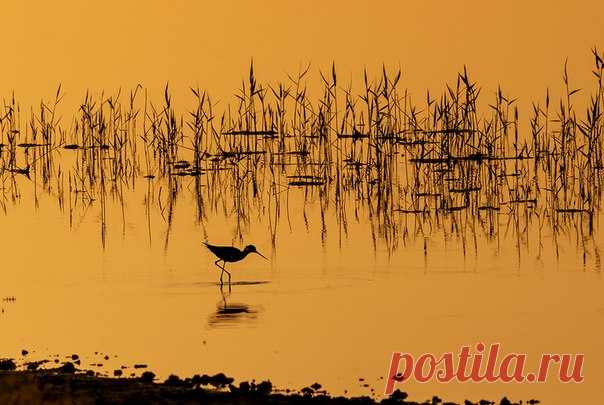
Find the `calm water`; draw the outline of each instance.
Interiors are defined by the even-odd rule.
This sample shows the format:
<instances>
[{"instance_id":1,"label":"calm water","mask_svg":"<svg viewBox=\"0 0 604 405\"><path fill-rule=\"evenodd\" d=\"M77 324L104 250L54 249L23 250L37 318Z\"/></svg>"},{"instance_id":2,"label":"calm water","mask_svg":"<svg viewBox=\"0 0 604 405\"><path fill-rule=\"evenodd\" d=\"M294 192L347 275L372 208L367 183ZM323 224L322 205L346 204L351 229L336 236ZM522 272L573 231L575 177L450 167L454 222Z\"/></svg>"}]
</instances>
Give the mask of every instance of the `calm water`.
<instances>
[{"instance_id":1,"label":"calm water","mask_svg":"<svg viewBox=\"0 0 604 405\"><path fill-rule=\"evenodd\" d=\"M140 179L122 193L122 199L108 197L104 204L78 205L60 210L56 196L39 191L35 182L18 175L19 201L6 203L6 213L0 217L3 269L0 273L0 297L16 297L16 302L2 302L1 355L15 357L26 347L34 359L79 354L85 366L103 362L100 371L110 374L117 367L145 363L160 376L223 372L240 379L270 379L279 387L299 388L319 380L332 393L366 394L382 392L392 350L415 353L456 351L465 344L500 342L506 352L526 352L533 360L543 352L580 352L586 355L584 384L564 385L552 380L546 384L410 384L404 388L419 400L434 394L453 399L510 396L517 399L535 397L554 404L597 395L604 359L600 333L604 314L599 239L586 240L586 258L570 232L559 235L557 257L552 232L533 233L519 245L514 231L507 228L508 216L500 213L498 237L490 240L467 230L466 241L446 229L452 221L447 218L424 237L416 237L419 221L415 216L402 215L408 234L401 231L400 244L393 252L380 238L374 247L371 229L378 225L367 219L367 210L348 201L346 233L331 209L322 222L320 203L308 198L306 189L295 189L281 196L282 211L276 225L271 224L270 207L260 205L242 230L244 243L254 243L271 261L253 255L232 267L234 286L221 290L211 254L200 244L204 238L214 243L243 245L232 237L237 233L237 220L226 208L209 206L204 221L196 221L197 201L193 192L194 178L177 179L181 187L168 227L165 204L147 200L150 190L162 181ZM602 232L599 220L595 235ZM274 247L270 235L276 234Z\"/></svg>"}]
</instances>

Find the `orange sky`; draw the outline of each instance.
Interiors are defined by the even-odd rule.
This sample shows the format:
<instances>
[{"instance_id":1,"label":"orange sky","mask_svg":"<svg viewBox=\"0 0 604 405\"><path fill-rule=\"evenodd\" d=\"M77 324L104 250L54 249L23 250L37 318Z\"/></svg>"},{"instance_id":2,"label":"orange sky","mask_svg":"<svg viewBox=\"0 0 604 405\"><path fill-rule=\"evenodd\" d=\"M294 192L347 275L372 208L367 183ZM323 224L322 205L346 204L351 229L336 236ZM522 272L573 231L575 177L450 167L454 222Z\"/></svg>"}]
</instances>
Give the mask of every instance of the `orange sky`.
<instances>
[{"instance_id":1,"label":"orange sky","mask_svg":"<svg viewBox=\"0 0 604 405\"><path fill-rule=\"evenodd\" d=\"M79 98L86 88L111 90L141 82L151 89L159 88L169 80L175 89L197 83L219 97L231 94L247 71L250 59L254 58L260 80L281 80L303 63L311 61L316 68L328 66L335 59L342 79L358 74L366 66L375 69L383 62L390 66L402 65L408 87L422 93L427 86L436 89L466 64L476 78L490 91L500 82L517 97L541 98L547 86L558 88L564 59L568 56L577 87L584 87L590 79L591 47L604 42L604 4L597 0L562 1L510 1L493 3L475 0L451 2L429 1L309 1L302 3L271 0L248 2L235 1L207 2L150 0L145 2L108 0L103 2L65 0L45 1L4 0L0 28L3 40L2 63L0 67L0 94L6 95L14 88L24 101L53 95L58 82L62 82L68 96Z\"/></svg>"}]
</instances>

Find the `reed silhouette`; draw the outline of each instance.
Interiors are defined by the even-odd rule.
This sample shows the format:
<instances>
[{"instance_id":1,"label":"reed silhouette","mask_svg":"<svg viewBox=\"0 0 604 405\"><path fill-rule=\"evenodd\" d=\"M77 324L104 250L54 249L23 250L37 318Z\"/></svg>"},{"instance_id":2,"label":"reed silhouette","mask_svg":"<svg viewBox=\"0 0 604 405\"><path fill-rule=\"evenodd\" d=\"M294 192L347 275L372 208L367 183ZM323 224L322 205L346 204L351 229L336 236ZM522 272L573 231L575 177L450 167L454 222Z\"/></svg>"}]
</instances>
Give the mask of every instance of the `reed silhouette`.
<instances>
[{"instance_id":1,"label":"reed silhouette","mask_svg":"<svg viewBox=\"0 0 604 405\"><path fill-rule=\"evenodd\" d=\"M296 212L306 219L309 207L319 207L322 239L326 241L328 218L336 217L338 240L346 240L350 222L367 221L374 246L384 245L390 253L413 240L429 238L438 231L447 239L454 238L465 249L477 249L477 238L495 239L512 231L519 247L528 244L529 234L551 233L556 250L560 234L572 235L579 249L599 256L593 228L601 209L604 135L603 56L594 48L594 88L580 92L588 101L581 116L574 102L579 90L573 88L565 65L562 81L565 94L555 108L548 89L542 103L534 102L526 125L522 125L516 100L499 88L491 101L482 102L481 89L464 68L437 98L428 92L421 102L402 86L402 71L388 72L385 68L374 79L365 71L360 92L354 90L352 83L341 83L334 64L328 73L321 72L317 99L308 88L310 65L280 84L264 85L257 81L252 63L247 80L235 94L235 102L221 107L204 91L191 87L192 109L181 114L175 108L171 91L167 85L159 103L140 85L126 95L120 91L113 95L87 93L70 119L60 118L62 90L59 86L54 99L28 111L22 110L14 95L3 101L0 117L0 206L5 213L22 198L21 188L34 183L34 199L40 191L56 198L60 211L68 214L70 226L76 227L91 209L99 210L101 245L106 247L108 199L124 208L127 192L146 182L145 206L151 243L151 218L156 212L166 224L164 247L169 245L172 221L179 196L186 192L193 196L196 208L194 219L204 230L208 217L217 212L230 212L234 222L233 240L242 241L262 206L273 249L278 243L278 222L290 214L290 195L300 202Z\"/></svg>"}]
</instances>

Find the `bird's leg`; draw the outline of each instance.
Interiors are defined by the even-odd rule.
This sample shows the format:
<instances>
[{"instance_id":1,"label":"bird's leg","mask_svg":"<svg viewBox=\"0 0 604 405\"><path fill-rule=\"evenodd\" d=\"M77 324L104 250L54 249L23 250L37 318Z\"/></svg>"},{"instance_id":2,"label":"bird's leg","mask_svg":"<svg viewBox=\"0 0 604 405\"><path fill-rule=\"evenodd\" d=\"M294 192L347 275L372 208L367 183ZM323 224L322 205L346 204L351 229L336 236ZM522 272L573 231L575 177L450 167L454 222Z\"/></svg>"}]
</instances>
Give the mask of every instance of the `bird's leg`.
<instances>
[{"instance_id":1,"label":"bird's leg","mask_svg":"<svg viewBox=\"0 0 604 405\"><path fill-rule=\"evenodd\" d=\"M221 269L221 274L220 278L221 286L223 283L223 274L225 270L224 267L219 265L219 262L223 260L221 259L219 259L215 261L215 265Z\"/></svg>"},{"instance_id":2,"label":"bird's leg","mask_svg":"<svg viewBox=\"0 0 604 405\"><path fill-rule=\"evenodd\" d=\"M230 272L225 269L227 268L223 268L224 272L226 272L228 276L229 287L230 287L231 281L231 274Z\"/></svg>"},{"instance_id":3,"label":"bird's leg","mask_svg":"<svg viewBox=\"0 0 604 405\"><path fill-rule=\"evenodd\" d=\"M226 311L227 306L225 293L224 293L223 289L223 285L221 283L220 288L220 290L223 302L223 309L225 309Z\"/></svg>"}]
</instances>

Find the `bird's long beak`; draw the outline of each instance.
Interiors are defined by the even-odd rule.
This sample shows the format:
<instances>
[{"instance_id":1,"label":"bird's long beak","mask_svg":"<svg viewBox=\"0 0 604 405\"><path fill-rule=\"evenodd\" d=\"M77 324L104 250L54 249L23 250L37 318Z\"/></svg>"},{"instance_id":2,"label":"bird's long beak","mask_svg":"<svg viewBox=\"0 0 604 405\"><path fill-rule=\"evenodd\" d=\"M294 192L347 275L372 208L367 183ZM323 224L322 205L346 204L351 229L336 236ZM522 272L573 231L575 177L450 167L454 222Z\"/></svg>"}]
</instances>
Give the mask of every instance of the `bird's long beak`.
<instances>
[{"instance_id":1,"label":"bird's long beak","mask_svg":"<svg viewBox=\"0 0 604 405\"><path fill-rule=\"evenodd\" d=\"M265 260L269 260L269 259L260 253L261 252L255 251L255 253L256 253L265 259Z\"/></svg>"}]
</instances>

